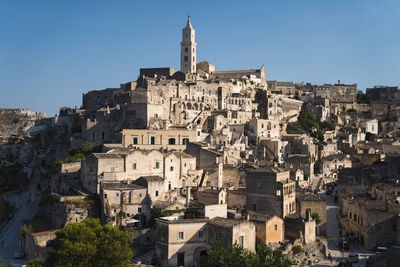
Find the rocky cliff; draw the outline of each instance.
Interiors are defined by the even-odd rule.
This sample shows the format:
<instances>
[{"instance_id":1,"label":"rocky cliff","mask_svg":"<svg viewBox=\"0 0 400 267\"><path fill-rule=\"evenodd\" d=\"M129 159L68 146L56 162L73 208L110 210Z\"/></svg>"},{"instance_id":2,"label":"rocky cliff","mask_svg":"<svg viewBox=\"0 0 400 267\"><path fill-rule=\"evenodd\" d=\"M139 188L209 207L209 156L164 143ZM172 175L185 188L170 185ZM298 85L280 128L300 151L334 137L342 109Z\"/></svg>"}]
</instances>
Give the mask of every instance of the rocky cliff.
<instances>
[{"instance_id":1,"label":"rocky cliff","mask_svg":"<svg viewBox=\"0 0 400 267\"><path fill-rule=\"evenodd\" d=\"M46 114L23 109L16 109L0 108L0 137L9 137L13 135L24 135L28 130L28 129L32 127L37 119L46 118Z\"/></svg>"}]
</instances>

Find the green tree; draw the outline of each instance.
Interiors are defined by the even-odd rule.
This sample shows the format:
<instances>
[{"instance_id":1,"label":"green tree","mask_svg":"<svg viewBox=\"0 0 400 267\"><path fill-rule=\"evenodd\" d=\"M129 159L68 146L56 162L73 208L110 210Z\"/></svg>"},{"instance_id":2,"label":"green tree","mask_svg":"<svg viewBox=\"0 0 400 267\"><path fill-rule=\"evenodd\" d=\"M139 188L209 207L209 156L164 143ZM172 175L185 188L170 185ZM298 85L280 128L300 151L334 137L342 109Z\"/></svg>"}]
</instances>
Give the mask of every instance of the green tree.
<instances>
[{"instance_id":1,"label":"green tree","mask_svg":"<svg viewBox=\"0 0 400 267\"><path fill-rule=\"evenodd\" d=\"M285 255L283 255L281 251L277 249L273 250L260 242L257 243L256 252L257 264L251 266L256 266L271 267L275 266L280 267L288 267L293 265L294 263Z\"/></svg>"},{"instance_id":2,"label":"green tree","mask_svg":"<svg viewBox=\"0 0 400 267\"><path fill-rule=\"evenodd\" d=\"M43 263L37 258L34 258L34 259L28 262L26 266L29 267L43 267Z\"/></svg>"},{"instance_id":3,"label":"green tree","mask_svg":"<svg viewBox=\"0 0 400 267\"><path fill-rule=\"evenodd\" d=\"M12 267L15 265L7 264L3 264L2 262L1 253L0 255L0 267Z\"/></svg>"},{"instance_id":4,"label":"green tree","mask_svg":"<svg viewBox=\"0 0 400 267\"><path fill-rule=\"evenodd\" d=\"M281 251L277 250L273 250L269 248L261 243L258 243L256 249L256 253L250 251L241 247L240 245L236 244L225 248L222 241L214 242L210 250L209 255L206 261L201 263L200 266L223 267L237 267L241 266L260 267L290 267L293 263L288 259L286 255L283 255Z\"/></svg>"},{"instance_id":5,"label":"green tree","mask_svg":"<svg viewBox=\"0 0 400 267\"><path fill-rule=\"evenodd\" d=\"M311 214L311 217L314 221L315 219L315 221L318 226L321 222L321 220L318 213L315 212Z\"/></svg>"},{"instance_id":6,"label":"green tree","mask_svg":"<svg viewBox=\"0 0 400 267\"><path fill-rule=\"evenodd\" d=\"M130 260L132 256L131 246L133 242L133 237L130 233L122 231L119 228L108 225L101 225L98 219L87 219L80 222L67 224L64 228L56 232L55 249L46 260L45 266L64 266L68 267L83 266L94 267L101 266L129 266Z\"/></svg>"}]
</instances>

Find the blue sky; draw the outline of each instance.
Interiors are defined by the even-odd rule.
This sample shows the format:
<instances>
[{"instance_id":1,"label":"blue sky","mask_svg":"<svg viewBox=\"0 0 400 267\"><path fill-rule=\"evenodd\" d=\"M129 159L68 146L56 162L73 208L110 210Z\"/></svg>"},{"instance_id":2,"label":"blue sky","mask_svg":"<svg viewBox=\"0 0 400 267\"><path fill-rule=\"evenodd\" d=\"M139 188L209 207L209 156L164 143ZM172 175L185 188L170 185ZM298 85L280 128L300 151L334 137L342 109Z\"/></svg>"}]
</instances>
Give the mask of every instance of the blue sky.
<instances>
[{"instance_id":1,"label":"blue sky","mask_svg":"<svg viewBox=\"0 0 400 267\"><path fill-rule=\"evenodd\" d=\"M61 106L81 106L82 93L92 90L114 87L137 78L140 67L172 67L179 70L179 60L181 31L189 14L196 33L198 61L207 60L214 64L218 70L255 68L265 65L268 80L321 83L331 83L340 80L346 83L358 83L361 90L374 85L400 85L400 1L345 0L243 1L66 1L37 1L0 0L0 107L21 107L43 112L53 117Z\"/></svg>"}]
</instances>

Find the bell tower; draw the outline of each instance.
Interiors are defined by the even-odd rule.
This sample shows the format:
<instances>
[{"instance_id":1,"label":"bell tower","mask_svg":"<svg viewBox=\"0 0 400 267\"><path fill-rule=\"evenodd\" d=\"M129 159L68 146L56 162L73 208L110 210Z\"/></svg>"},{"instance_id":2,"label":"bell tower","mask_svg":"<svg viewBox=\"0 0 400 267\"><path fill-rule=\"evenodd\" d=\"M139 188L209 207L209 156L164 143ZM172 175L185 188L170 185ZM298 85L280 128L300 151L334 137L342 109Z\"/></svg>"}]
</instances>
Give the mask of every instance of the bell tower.
<instances>
[{"instance_id":1,"label":"bell tower","mask_svg":"<svg viewBox=\"0 0 400 267\"><path fill-rule=\"evenodd\" d=\"M196 50L195 35L195 31L192 26L190 20L190 16L188 16L187 25L183 28L182 32L181 53L181 61L180 70L185 73L196 73Z\"/></svg>"}]
</instances>

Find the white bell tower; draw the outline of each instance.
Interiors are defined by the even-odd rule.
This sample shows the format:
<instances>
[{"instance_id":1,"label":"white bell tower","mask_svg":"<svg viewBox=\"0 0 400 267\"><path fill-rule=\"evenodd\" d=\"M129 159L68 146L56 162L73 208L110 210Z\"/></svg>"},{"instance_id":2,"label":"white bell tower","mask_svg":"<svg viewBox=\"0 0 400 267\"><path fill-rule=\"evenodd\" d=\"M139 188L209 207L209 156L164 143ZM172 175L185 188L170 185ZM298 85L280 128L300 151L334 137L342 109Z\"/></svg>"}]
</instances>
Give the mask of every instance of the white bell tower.
<instances>
[{"instance_id":1,"label":"white bell tower","mask_svg":"<svg viewBox=\"0 0 400 267\"><path fill-rule=\"evenodd\" d=\"M183 28L182 32L181 53L181 61L180 70L185 73L196 73L196 50L195 35L195 31L192 26L190 20L190 16L188 16L187 25Z\"/></svg>"}]
</instances>

